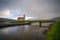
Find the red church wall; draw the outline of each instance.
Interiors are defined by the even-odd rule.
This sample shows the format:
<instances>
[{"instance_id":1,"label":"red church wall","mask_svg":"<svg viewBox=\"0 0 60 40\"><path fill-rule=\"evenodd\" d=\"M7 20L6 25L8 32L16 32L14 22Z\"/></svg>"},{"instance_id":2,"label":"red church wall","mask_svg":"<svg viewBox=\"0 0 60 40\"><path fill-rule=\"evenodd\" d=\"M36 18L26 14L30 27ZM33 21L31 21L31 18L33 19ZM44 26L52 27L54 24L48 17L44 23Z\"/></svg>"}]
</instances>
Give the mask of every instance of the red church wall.
<instances>
[{"instance_id":1,"label":"red church wall","mask_svg":"<svg viewBox=\"0 0 60 40\"><path fill-rule=\"evenodd\" d=\"M25 20L25 15L22 17L18 17L17 19L18 21L23 20Z\"/></svg>"}]
</instances>

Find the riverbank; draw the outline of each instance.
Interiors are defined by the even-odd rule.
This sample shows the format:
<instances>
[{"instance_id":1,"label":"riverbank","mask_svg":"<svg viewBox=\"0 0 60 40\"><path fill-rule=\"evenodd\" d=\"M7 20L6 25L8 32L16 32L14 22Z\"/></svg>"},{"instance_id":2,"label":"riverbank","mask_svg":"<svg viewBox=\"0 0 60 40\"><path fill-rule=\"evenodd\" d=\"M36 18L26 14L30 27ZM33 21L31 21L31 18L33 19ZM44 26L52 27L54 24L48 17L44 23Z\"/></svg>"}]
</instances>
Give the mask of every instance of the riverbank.
<instances>
[{"instance_id":1,"label":"riverbank","mask_svg":"<svg viewBox=\"0 0 60 40\"><path fill-rule=\"evenodd\" d=\"M46 38L46 40L60 40L60 21L57 21L48 32Z\"/></svg>"},{"instance_id":2,"label":"riverbank","mask_svg":"<svg viewBox=\"0 0 60 40\"><path fill-rule=\"evenodd\" d=\"M2 28L14 26L25 25L29 25L29 23L0 23L0 30Z\"/></svg>"}]
</instances>

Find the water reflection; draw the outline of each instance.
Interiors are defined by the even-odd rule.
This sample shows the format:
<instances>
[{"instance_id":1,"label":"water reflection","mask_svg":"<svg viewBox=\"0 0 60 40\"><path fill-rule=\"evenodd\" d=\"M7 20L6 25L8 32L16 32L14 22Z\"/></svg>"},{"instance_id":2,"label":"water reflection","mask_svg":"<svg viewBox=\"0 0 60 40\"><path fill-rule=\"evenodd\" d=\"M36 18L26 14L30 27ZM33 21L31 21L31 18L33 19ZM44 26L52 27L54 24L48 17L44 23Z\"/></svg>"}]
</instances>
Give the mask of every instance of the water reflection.
<instances>
[{"instance_id":1,"label":"water reflection","mask_svg":"<svg viewBox=\"0 0 60 40\"><path fill-rule=\"evenodd\" d=\"M2 29L0 31L5 34L12 34L10 33L14 34L12 33L17 33L19 27L10 27Z\"/></svg>"},{"instance_id":2,"label":"water reflection","mask_svg":"<svg viewBox=\"0 0 60 40\"><path fill-rule=\"evenodd\" d=\"M4 33L5 34L12 34L10 33L14 34L15 32L15 34L19 32L21 32L28 31L30 27L29 25L24 25L22 26L17 26L5 28L1 29L0 32Z\"/></svg>"},{"instance_id":3,"label":"water reflection","mask_svg":"<svg viewBox=\"0 0 60 40\"><path fill-rule=\"evenodd\" d=\"M43 38L42 31L48 28L43 28L36 25L35 26L33 25L34 26L30 25L32 26L26 25L22 25L24 26L16 26L12 27L4 28L0 30L0 39L2 36L2 40L3 38L7 38L8 36L8 40L12 38L15 39L15 38L19 38L19 40L26 40L24 39L29 40L36 40L34 39L38 40L39 39L40 40L41 38L42 36Z\"/></svg>"},{"instance_id":4,"label":"water reflection","mask_svg":"<svg viewBox=\"0 0 60 40\"><path fill-rule=\"evenodd\" d=\"M25 25L24 30L24 31L28 31L30 27L29 25Z\"/></svg>"}]
</instances>

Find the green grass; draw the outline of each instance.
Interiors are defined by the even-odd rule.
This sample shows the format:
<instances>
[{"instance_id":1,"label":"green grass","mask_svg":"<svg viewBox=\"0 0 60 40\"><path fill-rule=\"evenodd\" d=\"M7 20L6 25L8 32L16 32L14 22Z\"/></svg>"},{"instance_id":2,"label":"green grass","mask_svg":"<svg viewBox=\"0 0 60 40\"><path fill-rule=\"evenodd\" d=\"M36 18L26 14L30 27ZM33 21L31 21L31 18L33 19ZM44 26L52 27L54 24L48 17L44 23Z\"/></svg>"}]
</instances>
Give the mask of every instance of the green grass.
<instances>
[{"instance_id":1,"label":"green grass","mask_svg":"<svg viewBox=\"0 0 60 40\"><path fill-rule=\"evenodd\" d=\"M59 21L55 22L55 23L49 31L48 31L46 40L60 40L60 21Z\"/></svg>"}]
</instances>

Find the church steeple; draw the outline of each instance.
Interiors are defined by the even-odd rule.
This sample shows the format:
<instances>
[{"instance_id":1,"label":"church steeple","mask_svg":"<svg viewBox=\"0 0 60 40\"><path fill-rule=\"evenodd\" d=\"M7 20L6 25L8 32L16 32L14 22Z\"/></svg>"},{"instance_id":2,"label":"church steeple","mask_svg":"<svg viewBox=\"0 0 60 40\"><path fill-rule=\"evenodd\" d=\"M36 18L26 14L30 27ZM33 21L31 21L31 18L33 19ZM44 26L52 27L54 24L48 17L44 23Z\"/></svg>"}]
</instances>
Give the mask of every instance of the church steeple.
<instances>
[{"instance_id":1,"label":"church steeple","mask_svg":"<svg viewBox=\"0 0 60 40\"><path fill-rule=\"evenodd\" d=\"M25 20L25 14L23 15L24 17Z\"/></svg>"},{"instance_id":2,"label":"church steeple","mask_svg":"<svg viewBox=\"0 0 60 40\"><path fill-rule=\"evenodd\" d=\"M24 17L25 19L25 14L23 15Z\"/></svg>"}]
</instances>

